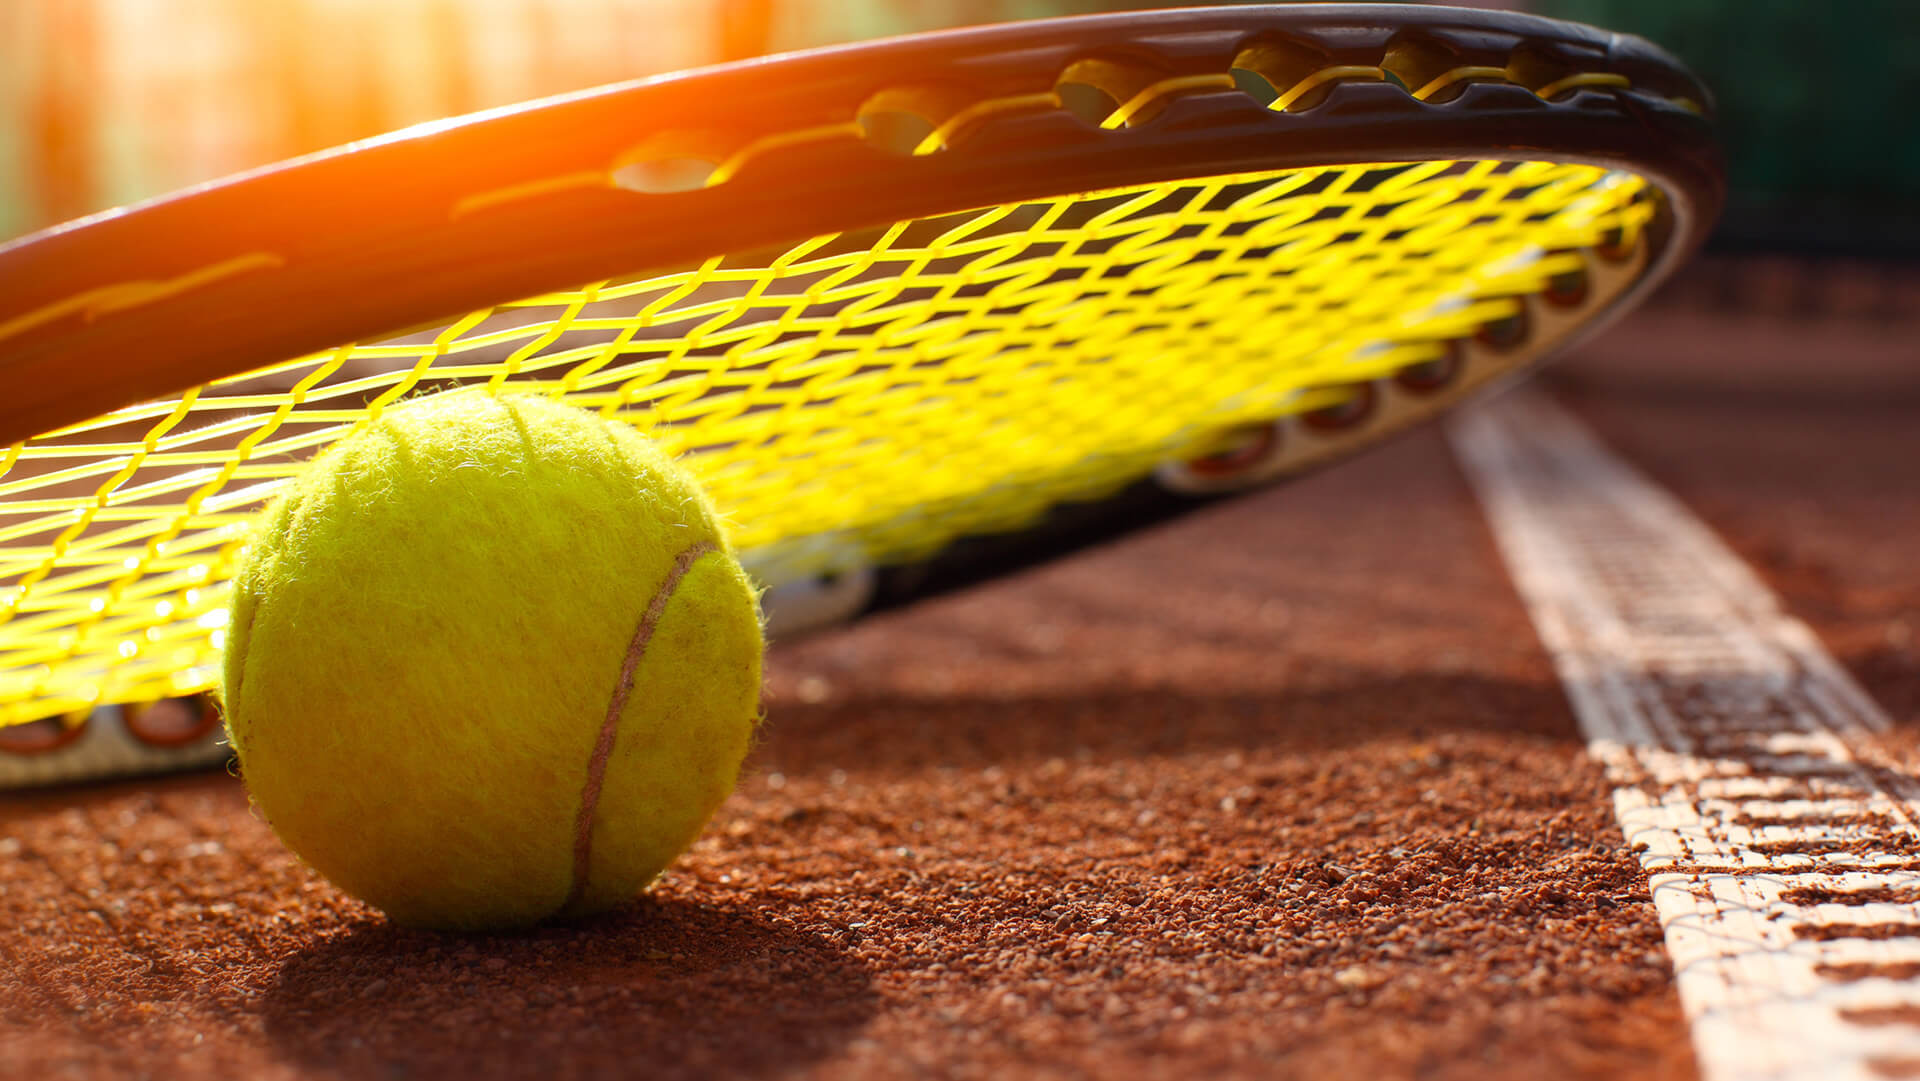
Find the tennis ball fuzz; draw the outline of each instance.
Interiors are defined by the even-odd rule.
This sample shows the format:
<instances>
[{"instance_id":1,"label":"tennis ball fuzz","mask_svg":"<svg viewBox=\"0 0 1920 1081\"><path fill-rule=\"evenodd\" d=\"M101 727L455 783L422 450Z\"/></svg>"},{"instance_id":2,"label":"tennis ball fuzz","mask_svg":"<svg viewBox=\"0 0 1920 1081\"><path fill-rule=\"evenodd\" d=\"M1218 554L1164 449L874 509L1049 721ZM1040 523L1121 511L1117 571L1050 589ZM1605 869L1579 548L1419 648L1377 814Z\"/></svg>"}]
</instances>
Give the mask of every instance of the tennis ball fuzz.
<instances>
[{"instance_id":1,"label":"tennis ball fuzz","mask_svg":"<svg viewBox=\"0 0 1920 1081\"><path fill-rule=\"evenodd\" d=\"M550 401L458 391L397 406L327 450L264 511L234 579L221 689L230 737L254 803L283 841L323 876L405 925L463 931L503 928L606 909L632 898L690 844L732 788L758 719L762 641L756 593L727 545L704 493L670 458L626 425Z\"/></svg>"}]
</instances>

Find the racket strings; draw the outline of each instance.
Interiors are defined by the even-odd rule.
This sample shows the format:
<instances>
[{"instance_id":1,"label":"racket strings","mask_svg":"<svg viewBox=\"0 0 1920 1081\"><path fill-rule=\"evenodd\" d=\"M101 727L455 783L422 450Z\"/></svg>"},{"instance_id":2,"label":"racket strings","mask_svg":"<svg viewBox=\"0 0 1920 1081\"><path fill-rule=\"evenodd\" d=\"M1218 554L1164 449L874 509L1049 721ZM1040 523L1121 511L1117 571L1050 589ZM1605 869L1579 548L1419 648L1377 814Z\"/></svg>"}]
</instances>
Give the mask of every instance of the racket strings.
<instances>
[{"instance_id":1,"label":"racket strings","mask_svg":"<svg viewBox=\"0 0 1920 1081\"><path fill-rule=\"evenodd\" d=\"M1429 363L1583 264L1579 250L1630 242L1659 212L1655 190L1634 175L1573 164L1446 161L1337 167L1191 180L1003 206L844 234L502 304L434 329L292 360L67 428L0 452L0 725L101 703L188 694L211 685L224 632L224 584L254 512L315 453L400 400L461 386L553 396L630 421L682 456L720 505L743 557L765 583L927 556L960 536L1020 529L1060 503L1099 498L1245 424L1337 405L1354 385Z\"/></svg>"}]
</instances>

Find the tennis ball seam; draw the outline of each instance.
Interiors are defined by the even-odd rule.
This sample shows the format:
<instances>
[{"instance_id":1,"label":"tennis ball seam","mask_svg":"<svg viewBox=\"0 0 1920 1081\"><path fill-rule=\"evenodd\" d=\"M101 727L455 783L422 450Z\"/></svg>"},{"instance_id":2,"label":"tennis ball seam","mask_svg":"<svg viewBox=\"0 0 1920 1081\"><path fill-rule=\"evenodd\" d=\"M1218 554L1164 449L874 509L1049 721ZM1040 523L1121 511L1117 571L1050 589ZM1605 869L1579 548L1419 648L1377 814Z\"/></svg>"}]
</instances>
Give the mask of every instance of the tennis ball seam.
<instances>
[{"instance_id":1,"label":"tennis ball seam","mask_svg":"<svg viewBox=\"0 0 1920 1081\"><path fill-rule=\"evenodd\" d=\"M681 551L651 599L629 643L590 760L575 824L572 883L561 912L573 908L584 896L590 884L593 829L597 807L606 772L617 739L620 719L624 712L641 662L666 608L682 580L701 557L719 550L717 542L703 539Z\"/></svg>"}]
</instances>

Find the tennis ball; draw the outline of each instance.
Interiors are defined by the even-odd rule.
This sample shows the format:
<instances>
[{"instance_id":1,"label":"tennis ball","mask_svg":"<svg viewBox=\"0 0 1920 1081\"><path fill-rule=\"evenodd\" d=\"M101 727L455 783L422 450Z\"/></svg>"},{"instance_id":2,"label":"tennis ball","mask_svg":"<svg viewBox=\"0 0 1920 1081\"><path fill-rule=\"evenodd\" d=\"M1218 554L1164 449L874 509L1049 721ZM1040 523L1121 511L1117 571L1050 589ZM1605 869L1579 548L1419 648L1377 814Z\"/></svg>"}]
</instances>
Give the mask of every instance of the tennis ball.
<instances>
[{"instance_id":1,"label":"tennis ball","mask_svg":"<svg viewBox=\"0 0 1920 1081\"><path fill-rule=\"evenodd\" d=\"M606 909L633 897L690 844L732 788L758 719L762 636L756 597L696 482L631 427L549 401L457 391L396 406L326 451L264 511L233 579L221 693L231 740L253 802L282 840L318 872L403 925L462 930L503 928Z\"/></svg>"}]
</instances>

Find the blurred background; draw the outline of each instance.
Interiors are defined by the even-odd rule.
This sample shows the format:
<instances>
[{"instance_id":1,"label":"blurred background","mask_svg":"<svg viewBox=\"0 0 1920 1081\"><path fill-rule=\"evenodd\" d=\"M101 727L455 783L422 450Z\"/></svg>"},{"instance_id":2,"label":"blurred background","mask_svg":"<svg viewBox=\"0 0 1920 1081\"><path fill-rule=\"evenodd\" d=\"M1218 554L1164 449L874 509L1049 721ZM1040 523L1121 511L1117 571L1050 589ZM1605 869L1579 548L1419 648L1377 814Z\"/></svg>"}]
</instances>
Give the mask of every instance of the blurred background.
<instances>
[{"instance_id":1,"label":"blurred background","mask_svg":"<svg viewBox=\"0 0 1920 1081\"><path fill-rule=\"evenodd\" d=\"M1177 5L1117 0L119 0L0 0L0 239L425 120L731 59L905 32L1090 11ZM1485 0L1473 6L1519 8L1642 34L1678 53L1717 90L1733 185L1731 205L1712 246L1722 251L1885 259L1920 253L1920 109L1920 2L1887 0Z\"/></svg>"}]
</instances>

